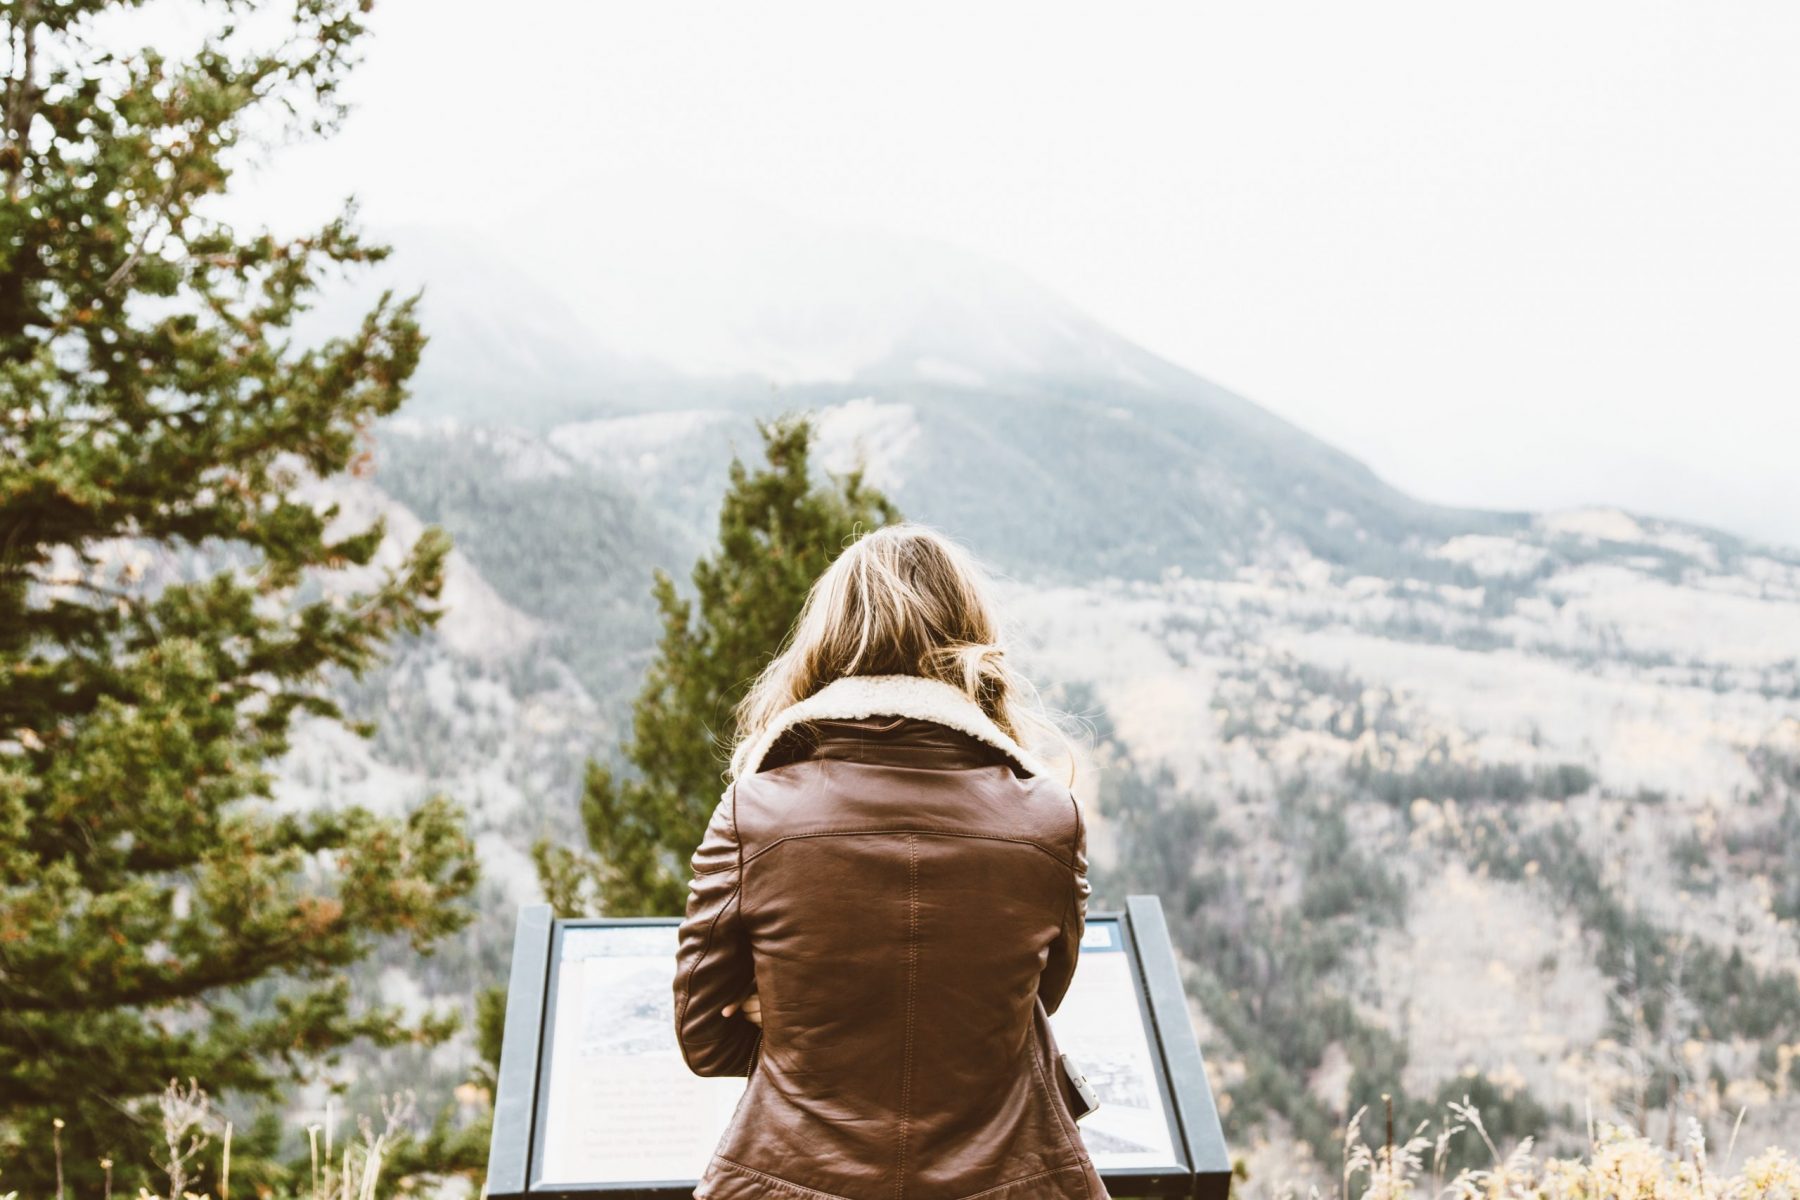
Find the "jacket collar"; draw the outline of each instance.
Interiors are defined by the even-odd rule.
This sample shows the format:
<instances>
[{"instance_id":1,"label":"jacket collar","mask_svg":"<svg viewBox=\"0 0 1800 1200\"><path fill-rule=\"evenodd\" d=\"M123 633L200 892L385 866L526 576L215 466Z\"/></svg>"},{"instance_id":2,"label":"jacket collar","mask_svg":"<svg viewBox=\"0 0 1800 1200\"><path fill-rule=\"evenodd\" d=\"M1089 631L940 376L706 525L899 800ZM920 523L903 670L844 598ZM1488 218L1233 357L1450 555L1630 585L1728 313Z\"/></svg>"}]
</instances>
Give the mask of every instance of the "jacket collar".
<instances>
[{"instance_id":1,"label":"jacket collar","mask_svg":"<svg viewBox=\"0 0 1800 1200\"><path fill-rule=\"evenodd\" d=\"M909 675L869 675L838 678L810 696L781 710L750 745L741 774L756 774L783 733L808 721L837 719L856 720L879 716L897 716L934 722L959 731L1002 751L1030 775L1049 775L1045 765L1001 730L973 699L951 685L935 679Z\"/></svg>"}]
</instances>

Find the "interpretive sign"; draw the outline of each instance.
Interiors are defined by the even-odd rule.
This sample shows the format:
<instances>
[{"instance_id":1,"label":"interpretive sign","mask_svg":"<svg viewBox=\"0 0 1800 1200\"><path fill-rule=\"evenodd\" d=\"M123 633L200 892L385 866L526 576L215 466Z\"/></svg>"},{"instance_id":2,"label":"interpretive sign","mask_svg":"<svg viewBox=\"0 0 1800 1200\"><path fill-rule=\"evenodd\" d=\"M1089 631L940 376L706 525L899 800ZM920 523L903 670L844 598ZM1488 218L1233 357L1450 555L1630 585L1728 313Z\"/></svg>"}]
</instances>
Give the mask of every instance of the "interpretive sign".
<instances>
[{"instance_id":1,"label":"interpretive sign","mask_svg":"<svg viewBox=\"0 0 1800 1200\"><path fill-rule=\"evenodd\" d=\"M743 1078L700 1078L688 1071L675 1040L672 1001L678 919L670 918L553 920L546 906L521 911L514 952L487 1185L489 1200L523 1197L688 1198L745 1087ZM1074 1057L1101 1098L1100 1108L1079 1124L1089 1152L1113 1196L1227 1196L1229 1167L1213 1100L1192 1030L1157 897L1132 896L1124 913L1090 913L1075 976L1051 1024L1059 1047Z\"/></svg>"}]
</instances>

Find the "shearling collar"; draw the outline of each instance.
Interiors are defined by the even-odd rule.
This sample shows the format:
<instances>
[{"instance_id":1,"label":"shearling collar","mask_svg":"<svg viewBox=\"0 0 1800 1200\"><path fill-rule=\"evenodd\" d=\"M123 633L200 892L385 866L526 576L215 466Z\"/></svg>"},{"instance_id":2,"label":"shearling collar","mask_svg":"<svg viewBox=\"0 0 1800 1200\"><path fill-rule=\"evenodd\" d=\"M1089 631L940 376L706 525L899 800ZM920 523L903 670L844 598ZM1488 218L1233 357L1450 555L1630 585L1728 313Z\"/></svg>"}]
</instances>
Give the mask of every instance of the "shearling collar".
<instances>
[{"instance_id":1,"label":"shearling collar","mask_svg":"<svg viewBox=\"0 0 1800 1200\"><path fill-rule=\"evenodd\" d=\"M978 704L958 689L939 680L909 675L844 676L826 685L816 693L781 710L749 747L742 775L757 772L782 734L804 722L827 719L855 720L884 715L931 721L962 732L1003 751L1030 775L1049 775L1043 764L1000 729Z\"/></svg>"}]
</instances>

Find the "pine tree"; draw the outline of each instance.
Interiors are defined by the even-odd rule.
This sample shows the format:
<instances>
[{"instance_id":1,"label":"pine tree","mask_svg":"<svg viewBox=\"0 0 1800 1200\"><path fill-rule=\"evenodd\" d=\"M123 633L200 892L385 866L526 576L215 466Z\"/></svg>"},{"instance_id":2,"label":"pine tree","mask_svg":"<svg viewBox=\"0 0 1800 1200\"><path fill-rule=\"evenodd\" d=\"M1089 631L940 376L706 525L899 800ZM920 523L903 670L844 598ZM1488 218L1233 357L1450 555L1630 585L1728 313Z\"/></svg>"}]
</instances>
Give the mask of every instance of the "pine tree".
<instances>
[{"instance_id":1,"label":"pine tree","mask_svg":"<svg viewBox=\"0 0 1800 1200\"><path fill-rule=\"evenodd\" d=\"M194 1077L213 1094L268 1094L356 1038L383 1045L442 1036L443 1024L351 1002L342 971L383 939L405 938L419 952L462 923L475 865L459 811L440 798L396 819L352 807L330 812L280 812L271 804L272 766L298 717L344 719L324 690L332 674L364 672L394 637L420 632L434 620L448 542L432 530L395 561L377 563L383 527L343 529L336 506L317 508L295 492L366 463L369 423L399 406L423 344L412 301L386 297L344 336L301 347L291 327L322 275L378 260L385 251L358 236L350 210L306 237L238 232L209 214L237 164L290 136L330 133L344 115L337 91L363 33L364 0L293 0L283 13L230 0L200 0L218 24L191 58L96 45L98 24L138 5L129 0L10 0L2 6L10 55L0 107L0 645L0 1135L8 1188L51 1194L50 1120L57 1117L72 1189L97 1195L99 1156L109 1154L128 1193L155 1135L144 1102L173 1077Z\"/></svg>"},{"instance_id":2,"label":"pine tree","mask_svg":"<svg viewBox=\"0 0 1800 1200\"><path fill-rule=\"evenodd\" d=\"M693 599L682 597L669 575L658 571L653 588L663 625L659 651L635 705L633 738L621 753L635 770L625 776L598 762L588 763L581 809L591 854L545 843L534 848L540 876L551 903L566 914L604 912L609 915L678 914L686 902L687 862L720 795L737 702L786 638L813 581L857 533L899 519L895 507L856 472L817 482L808 465L813 428L805 418L787 418L760 426L767 466L754 471L734 459L720 513L718 549L692 569Z\"/></svg>"}]
</instances>

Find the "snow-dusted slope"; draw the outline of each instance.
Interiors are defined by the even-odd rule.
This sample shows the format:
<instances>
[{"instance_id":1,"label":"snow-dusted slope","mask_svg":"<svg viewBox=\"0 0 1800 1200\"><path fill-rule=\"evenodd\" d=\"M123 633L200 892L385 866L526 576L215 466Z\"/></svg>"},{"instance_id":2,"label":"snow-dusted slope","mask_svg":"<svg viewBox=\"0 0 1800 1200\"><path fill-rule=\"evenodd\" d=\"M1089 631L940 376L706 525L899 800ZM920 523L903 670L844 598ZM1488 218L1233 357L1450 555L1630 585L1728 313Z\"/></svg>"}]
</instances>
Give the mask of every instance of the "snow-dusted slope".
<instances>
[{"instance_id":1,"label":"snow-dusted slope","mask_svg":"<svg viewBox=\"0 0 1800 1200\"><path fill-rule=\"evenodd\" d=\"M1123 881L1142 880L1105 799L1120 772L1167 764L1171 794L1219 807L1215 830L1193 848L1198 926L1244 927L1246 938L1274 937L1256 910L1300 908L1312 877L1330 874L1291 833L1323 809L1344 822L1363 874L1341 917L1350 931L1324 994L1349 998L1360 1021L1406 1047L1393 1083L1417 1098L1476 1079L1547 1108L1547 1131L1588 1111L1663 1125L1678 1111L1721 1133L1746 1109L1746 1138L1791 1141L1800 1124L1800 1085L1784 1047L1799 1034L1800 842L1800 572L1790 558L1745 554L1724 570L1713 543L1612 511L1546 515L1517 536L1446 540L1436 552L1475 563L1479 579L1468 585L1346 575L1308 557L1230 578L1012 589L1038 678L1082 682L1080 708L1102 714L1123 754L1102 755L1086 776L1099 859ZM1328 1112L1363 1103L1341 1041L1327 1039L1318 1058L1299 1051L1289 1065ZM1308 1179L1306 1150L1259 1121L1261 1175ZM1215 1027L1209 1051L1225 1080L1246 1080L1269 1048L1239 1045ZM1674 1095L1643 1115L1644 1089L1670 1087ZM1664 1026L1641 1016L1640 1005L1673 1012ZM1736 955L1741 976L1727 986L1718 975ZM1767 996L1772 1010L1750 1012L1746 992ZM1395 912L1383 909L1386 885L1404 896ZM1630 946L1655 946L1655 966Z\"/></svg>"}]
</instances>

